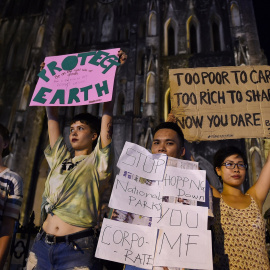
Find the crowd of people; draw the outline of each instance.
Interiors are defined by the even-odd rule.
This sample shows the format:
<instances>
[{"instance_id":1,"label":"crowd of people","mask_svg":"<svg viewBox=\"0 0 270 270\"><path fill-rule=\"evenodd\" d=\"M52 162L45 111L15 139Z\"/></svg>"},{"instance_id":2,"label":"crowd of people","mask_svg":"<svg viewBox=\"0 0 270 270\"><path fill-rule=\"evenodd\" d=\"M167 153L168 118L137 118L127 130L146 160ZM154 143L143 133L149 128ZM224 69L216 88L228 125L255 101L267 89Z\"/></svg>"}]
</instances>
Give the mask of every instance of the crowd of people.
<instances>
[{"instance_id":1,"label":"crowd of people","mask_svg":"<svg viewBox=\"0 0 270 270\"><path fill-rule=\"evenodd\" d=\"M113 121L112 112L114 101L104 103L101 123L98 118L87 113L76 115L71 122L69 138L73 151L69 151L60 130L57 107L47 107L49 145L44 151L50 170L45 186L41 211L43 223L31 249L27 263L27 269L88 269L95 270L102 269L102 264L94 255L98 237L98 229L97 225L99 221L100 195L105 188L112 174L113 167L112 134L112 125ZM242 185L246 178L247 162L244 154L237 147L227 147L218 150L213 159L213 167L223 185L223 192L219 192L212 186L214 217L209 220L209 226L212 231L214 269L269 269L269 259L266 251L265 234L265 222L262 215L262 208L270 187L270 159L269 155L258 180L247 192L243 193ZM18 217L22 198L22 180L20 176L7 168L3 162L3 157L8 154L9 133L5 127L0 125L0 225L0 269L2 269L7 256L15 221ZM166 122L161 124L155 129L151 152L155 154L162 153L172 157L180 159L185 156L184 135L178 125L173 122ZM121 63L125 63L126 55L120 50L119 55ZM166 266L162 269L171 269Z\"/></svg>"}]
</instances>

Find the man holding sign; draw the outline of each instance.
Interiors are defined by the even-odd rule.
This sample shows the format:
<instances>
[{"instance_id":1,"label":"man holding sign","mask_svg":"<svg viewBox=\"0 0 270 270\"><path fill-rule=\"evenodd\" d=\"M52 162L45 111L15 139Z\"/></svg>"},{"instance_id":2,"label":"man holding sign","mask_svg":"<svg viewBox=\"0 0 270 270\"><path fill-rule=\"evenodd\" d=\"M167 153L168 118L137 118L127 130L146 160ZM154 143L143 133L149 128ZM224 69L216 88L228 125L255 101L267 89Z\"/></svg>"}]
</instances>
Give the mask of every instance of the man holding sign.
<instances>
[{"instance_id":1,"label":"man holding sign","mask_svg":"<svg viewBox=\"0 0 270 270\"><path fill-rule=\"evenodd\" d=\"M152 149L152 154L165 154L170 157L181 159L184 157L185 153L184 140L184 136L181 129L180 128L176 123L172 122L165 122L160 124L155 128L154 132L154 136L151 151ZM126 265L124 270L130 270L141 269L130 265ZM154 269L169 269L166 267L154 267Z\"/></svg>"},{"instance_id":2,"label":"man holding sign","mask_svg":"<svg viewBox=\"0 0 270 270\"><path fill-rule=\"evenodd\" d=\"M69 152L63 138L60 133L60 128L57 115L58 107L47 107L48 127L50 145L45 150L45 154L51 170L46 181L44 195L43 193L42 214L44 222L40 231L37 236L29 256L27 265L27 269L48 269L62 267L61 269L99 269L98 261L94 257L97 239L97 232L95 226L97 225L100 195L101 190L103 189L111 175L112 168L111 151L112 125L112 118L113 100L104 104L101 125L97 118L89 114L80 114L74 117L70 127L70 132L69 139L75 154L74 156ZM126 55L120 51L119 54L121 64L126 60Z\"/></svg>"}]
</instances>

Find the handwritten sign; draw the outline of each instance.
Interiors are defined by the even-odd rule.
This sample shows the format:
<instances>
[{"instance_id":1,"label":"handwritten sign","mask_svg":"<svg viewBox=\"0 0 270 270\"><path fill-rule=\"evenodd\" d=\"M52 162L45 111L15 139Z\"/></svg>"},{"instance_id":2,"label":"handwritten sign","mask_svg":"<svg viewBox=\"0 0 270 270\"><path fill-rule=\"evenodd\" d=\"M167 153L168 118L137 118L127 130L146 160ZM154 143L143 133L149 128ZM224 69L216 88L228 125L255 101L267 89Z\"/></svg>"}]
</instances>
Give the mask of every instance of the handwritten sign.
<instances>
[{"instance_id":1,"label":"handwritten sign","mask_svg":"<svg viewBox=\"0 0 270 270\"><path fill-rule=\"evenodd\" d=\"M142 184L142 183L130 180L126 180L125 178L118 175L115 180L111 196L110 198L109 207L126 211L134 213L140 215L152 217L160 217L161 213L162 193L162 184L159 185L159 181L149 181L148 183ZM121 198L121 200L118 199Z\"/></svg>"},{"instance_id":2,"label":"handwritten sign","mask_svg":"<svg viewBox=\"0 0 270 270\"><path fill-rule=\"evenodd\" d=\"M162 203L162 217L153 219L152 226L160 228L166 226L178 227L184 229L190 229L207 230L208 214L208 207L202 207L196 206L186 205L171 203Z\"/></svg>"},{"instance_id":3,"label":"handwritten sign","mask_svg":"<svg viewBox=\"0 0 270 270\"><path fill-rule=\"evenodd\" d=\"M131 265L144 268L145 269L152 269L154 258L157 229L144 226L139 226L115 221L104 218L101 230L95 256L99 258L117 262Z\"/></svg>"},{"instance_id":4,"label":"handwritten sign","mask_svg":"<svg viewBox=\"0 0 270 270\"><path fill-rule=\"evenodd\" d=\"M221 67L182 69L173 69L169 70L172 110L177 119L177 122L183 131L185 138L190 141L203 140L217 140L228 139L249 138L270 137L270 108L269 104L270 98L270 70L269 66L234 66L232 67Z\"/></svg>"},{"instance_id":5,"label":"handwritten sign","mask_svg":"<svg viewBox=\"0 0 270 270\"><path fill-rule=\"evenodd\" d=\"M145 178L147 179L161 181L163 178L167 160L167 155L163 154L152 154L142 147L136 144L130 143L131 142L126 142L123 149L118 161L117 167L121 169Z\"/></svg>"},{"instance_id":6,"label":"handwritten sign","mask_svg":"<svg viewBox=\"0 0 270 270\"><path fill-rule=\"evenodd\" d=\"M155 257L154 262L154 266L180 267L184 268L199 269L213 269L212 260L211 232L207 230L189 229L183 229L176 227L165 227L159 229L159 234L157 242Z\"/></svg>"},{"instance_id":7,"label":"handwritten sign","mask_svg":"<svg viewBox=\"0 0 270 270\"><path fill-rule=\"evenodd\" d=\"M204 202L205 200L205 195L206 175L206 171L202 170L184 170L177 168L167 166L164 176L163 183L163 196L174 196Z\"/></svg>"},{"instance_id":8,"label":"handwritten sign","mask_svg":"<svg viewBox=\"0 0 270 270\"><path fill-rule=\"evenodd\" d=\"M119 65L117 53L119 48L115 49L100 51L93 51L67 55L54 56L46 57L44 61L45 65L44 69L38 74L39 79L30 103L30 106L69 106L86 105L110 101L112 97L113 87L116 68Z\"/></svg>"}]
</instances>

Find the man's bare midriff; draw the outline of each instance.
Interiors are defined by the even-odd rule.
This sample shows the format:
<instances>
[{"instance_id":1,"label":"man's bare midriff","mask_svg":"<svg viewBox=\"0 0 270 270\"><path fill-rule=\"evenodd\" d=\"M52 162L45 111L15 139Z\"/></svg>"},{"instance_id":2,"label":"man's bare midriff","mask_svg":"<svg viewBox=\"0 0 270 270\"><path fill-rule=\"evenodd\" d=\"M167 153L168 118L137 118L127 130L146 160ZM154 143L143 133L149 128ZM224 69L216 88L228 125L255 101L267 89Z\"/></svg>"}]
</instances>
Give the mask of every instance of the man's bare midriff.
<instances>
[{"instance_id":1,"label":"man's bare midriff","mask_svg":"<svg viewBox=\"0 0 270 270\"><path fill-rule=\"evenodd\" d=\"M75 233L86 229L87 228L79 227L68 224L55 215L48 214L48 215L42 227L43 227L43 229L46 233L51 234L57 236L62 236Z\"/></svg>"}]
</instances>

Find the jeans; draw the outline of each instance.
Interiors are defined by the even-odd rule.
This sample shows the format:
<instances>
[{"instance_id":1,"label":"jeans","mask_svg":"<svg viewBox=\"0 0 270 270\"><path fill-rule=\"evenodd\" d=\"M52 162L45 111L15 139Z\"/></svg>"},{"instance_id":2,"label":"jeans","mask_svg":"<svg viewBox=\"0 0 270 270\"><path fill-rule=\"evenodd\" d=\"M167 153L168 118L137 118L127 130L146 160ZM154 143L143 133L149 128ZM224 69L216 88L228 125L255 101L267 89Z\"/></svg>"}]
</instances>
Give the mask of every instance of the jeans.
<instances>
[{"instance_id":1,"label":"jeans","mask_svg":"<svg viewBox=\"0 0 270 270\"><path fill-rule=\"evenodd\" d=\"M36 237L28 258L26 269L29 270L35 269L36 270L70 270L74 269L87 270L100 270L100 260L94 257L97 241L98 240L96 236L89 236L85 237L69 242L63 242L55 244L47 244L45 241L45 235L39 232Z\"/></svg>"}]
</instances>

